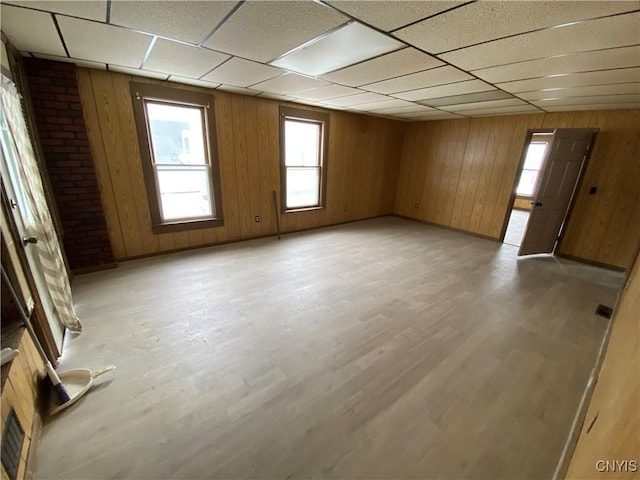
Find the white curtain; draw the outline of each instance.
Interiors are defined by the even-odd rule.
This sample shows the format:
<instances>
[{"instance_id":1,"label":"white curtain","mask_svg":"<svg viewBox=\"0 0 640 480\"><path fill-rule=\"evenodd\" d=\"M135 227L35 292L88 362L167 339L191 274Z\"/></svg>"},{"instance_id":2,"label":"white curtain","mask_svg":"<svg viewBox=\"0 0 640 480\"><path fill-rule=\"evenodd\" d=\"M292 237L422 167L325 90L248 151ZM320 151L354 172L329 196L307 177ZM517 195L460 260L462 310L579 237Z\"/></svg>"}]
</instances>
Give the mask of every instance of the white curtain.
<instances>
[{"instance_id":1,"label":"white curtain","mask_svg":"<svg viewBox=\"0 0 640 480\"><path fill-rule=\"evenodd\" d=\"M38 167L23 114L20 96L14 83L3 75L1 99L4 135L8 135L11 141L2 146L13 150L5 155L7 162L15 162L14 168L20 178L25 195L24 199L28 204L26 209L32 218L25 219L25 226L28 230L27 235L36 237L39 242L27 248L36 247L47 286L54 305L54 312L61 324L74 332L81 332L82 326L74 311L70 286L60 247L44 191Z\"/></svg>"}]
</instances>

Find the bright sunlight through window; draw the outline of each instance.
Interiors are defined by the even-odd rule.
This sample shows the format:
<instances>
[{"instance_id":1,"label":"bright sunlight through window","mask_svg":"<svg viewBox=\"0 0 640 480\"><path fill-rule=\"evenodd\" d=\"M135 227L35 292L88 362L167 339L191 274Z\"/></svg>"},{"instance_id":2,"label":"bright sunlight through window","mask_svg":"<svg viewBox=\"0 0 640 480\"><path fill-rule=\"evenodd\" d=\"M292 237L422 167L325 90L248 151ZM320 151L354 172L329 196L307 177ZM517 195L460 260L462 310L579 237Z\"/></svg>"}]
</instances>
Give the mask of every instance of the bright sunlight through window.
<instances>
[{"instance_id":1,"label":"bright sunlight through window","mask_svg":"<svg viewBox=\"0 0 640 480\"><path fill-rule=\"evenodd\" d=\"M322 123L286 119L285 124L285 158L286 180L286 209L320 206L321 170L322 166L321 153Z\"/></svg>"},{"instance_id":2,"label":"bright sunlight through window","mask_svg":"<svg viewBox=\"0 0 640 480\"><path fill-rule=\"evenodd\" d=\"M528 147L525 161L518 186L516 191L517 195L533 197L536 192L539 174L542 167L547 144L545 143L531 143Z\"/></svg>"},{"instance_id":3,"label":"bright sunlight through window","mask_svg":"<svg viewBox=\"0 0 640 480\"><path fill-rule=\"evenodd\" d=\"M210 169L206 151L203 107L181 106L147 101L145 106L147 115L160 203L162 220L168 221L212 216Z\"/></svg>"}]
</instances>

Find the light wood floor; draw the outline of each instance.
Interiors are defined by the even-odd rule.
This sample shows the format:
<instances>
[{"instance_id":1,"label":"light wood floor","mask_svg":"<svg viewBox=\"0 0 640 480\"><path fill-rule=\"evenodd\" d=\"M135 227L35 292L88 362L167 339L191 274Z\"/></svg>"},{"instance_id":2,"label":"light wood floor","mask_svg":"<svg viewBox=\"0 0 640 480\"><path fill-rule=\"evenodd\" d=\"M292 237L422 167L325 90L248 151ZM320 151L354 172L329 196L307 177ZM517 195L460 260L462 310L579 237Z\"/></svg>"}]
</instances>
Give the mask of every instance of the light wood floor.
<instances>
[{"instance_id":1,"label":"light wood floor","mask_svg":"<svg viewBox=\"0 0 640 480\"><path fill-rule=\"evenodd\" d=\"M392 217L387 217L330 228L218 247L123 263L119 269L76 277L74 288L78 313L84 321L85 333L68 341L60 369L79 367L98 368L114 362L119 369L101 378L99 385L74 407L47 422L38 453L38 478L493 478L550 478L556 465L608 321L593 314L598 303L613 305L622 274L547 256L517 258L514 247Z\"/></svg>"}]
</instances>

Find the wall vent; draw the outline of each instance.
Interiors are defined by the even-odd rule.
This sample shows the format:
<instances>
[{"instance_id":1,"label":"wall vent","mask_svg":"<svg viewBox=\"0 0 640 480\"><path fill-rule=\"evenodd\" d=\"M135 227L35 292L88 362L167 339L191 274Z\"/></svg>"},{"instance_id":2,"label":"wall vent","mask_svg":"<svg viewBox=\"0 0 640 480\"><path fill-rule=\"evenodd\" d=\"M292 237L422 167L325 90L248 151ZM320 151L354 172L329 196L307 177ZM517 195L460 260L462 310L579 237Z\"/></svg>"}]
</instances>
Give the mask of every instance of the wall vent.
<instances>
[{"instance_id":1,"label":"wall vent","mask_svg":"<svg viewBox=\"0 0 640 480\"><path fill-rule=\"evenodd\" d=\"M608 319L610 319L612 315L612 308L604 305L603 304L599 304L597 308L595 313Z\"/></svg>"},{"instance_id":2,"label":"wall vent","mask_svg":"<svg viewBox=\"0 0 640 480\"><path fill-rule=\"evenodd\" d=\"M25 435L22 427L17 417L14 409L12 408L9 413L2 436L1 457L1 462L8 476L12 480L16 480L20 461L20 456Z\"/></svg>"}]
</instances>

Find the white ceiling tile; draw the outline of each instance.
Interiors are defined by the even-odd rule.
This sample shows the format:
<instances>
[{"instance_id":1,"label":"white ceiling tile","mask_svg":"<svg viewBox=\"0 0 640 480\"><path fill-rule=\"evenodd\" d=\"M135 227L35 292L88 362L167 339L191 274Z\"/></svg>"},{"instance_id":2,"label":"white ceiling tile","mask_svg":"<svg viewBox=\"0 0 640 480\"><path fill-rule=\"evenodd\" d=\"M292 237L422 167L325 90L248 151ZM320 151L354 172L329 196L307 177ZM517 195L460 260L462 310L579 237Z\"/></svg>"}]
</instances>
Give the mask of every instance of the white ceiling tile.
<instances>
[{"instance_id":1,"label":"white ceiling tile","mask_svg":"<svg viewBox=\"0 0 640 480\"><path fill-rule=\"evenodd\" d=\"M547 106L578 105L593 105L595 110L598 104L623 104L636 103L640 102L640 94L629 94L625 95L608 95L590 96L576 97L554 98L536 100L532 100L531 103L546 109Z\"/></svg>"},{"instance_id":2,"label":"white ceiling tile","mask_svg":"<svg viewBox=\"0 0 640 480\"><path fill-rule=\"evenodd\" d=\"M622 103L611 103L613 104L602 103L594 105L583 105L545 106L544 109L550 112L596 110L607 110L630 109L640 109L640 101L636 102Z\"/></svg>"},{"instance_id":3,"label":"white ceiling tile","mask_svg":"<svg viewBox=\"0 0 640 480\"><path fill-rule=\"evenodd\" d=\"M592 86L587 86L544 90L528 92L518 93L517 96L526 100L533 100L557 98L589 96L604 95L609 95L640 94L640 83L627 83L623 84L600 85Z\"/></svg>"},{"instance_id":4,"label":"white ceiling tile","mask_svg":"<svg viewBox=\"0 0 640 480\"><path fill-rule=\"evenodd\" d=\"M295 101L290 97L289 97L282 95L265 92L258 94L258 97L265 98L282 101L290 102Z\"/></svg>"},{"instance_id":5,"label":"white ceiling tile","mask_svg":"<svg viewBox=\"0 0 640 480\"><path fill-rule=\"evenodd\" d=\"M297 103L305 105L317 106L322 107L326 107L326 104L323 103L318 101L310 100L306 99L296 98L286 97L286 96L282 98L287 100L285 101ZM263 96L262 94L258 96Z\"/></svg>"},{"instance_id":6,"label":"white ceiling tile","mask_svg":"<svg viewBox=\"0 0 640 480\"><path fill-rule=\"evenodd\" d=\"M258 90L251 89L221 84L217 89L218 90L239 94L250 96L255 96L262 93Z\"/></svg>"},{"instance_id":7,"label":"white ceiling tile","mask_svg":"<svg viewBox=\"0 0 640 480\"><path fill-rule=\"evenodd\" d=\"M131 31L123 28L106 25L98 23L61 16L57 19L69 52L72 57L136 68L140 66L146 51L152 39L151 36Z\"/></svg>"},{"instance_id":8,"label":"white ceiling tile","mask_svg":"<svg viewBox=\"0 0 640 480\"><path fill-rule=\"evenodd\" d=\"M334 82L350 86L357 86L432 68L443 65L443 62L412 48L406 48L402 50L394 52L322 76L321 78Z\"/></svg>"},{"instance_id":9,"label":"white ceiling tile","mask_svg":"<svg viewBox=\"0 0 640 480\"><path fill-rule=\"evenodd\" d=\"M358 110L367 110L376 111L388 109L404 108L408 107L415 106L415 104L403 100L395 99L389 99L382 101L356 105L354 108Z\"/></svg>"},{"instance_id":10,"label":"white ceiling tile","mask_svg":"<svg viewBox=\"0 0 640 480\"><path fill-rule=\"evenodd\" d=\"M212 36L205 44L207 47L262 62L267 62L346 22L348 18L323 5L309 0L292 2L286 1L263 1L245 2Z\"/></svg>"},{"instance_id":11,"label":"white ceiling tile","mask_svg":"<svg viewBox=\"0 0 640 480\"><path fill-rule=\"evenodd\" d=\"M558 74L589 71L594 70L630 67L640 65L640 46L632 46L611 49L547 57L505 65L476 70L472 73L490 82L495 83Z\"/></svg>"},{"instance_id":12,"label":"white ceiling tile","mask_svg":"<svg viewBox=\"0 0 640 480\"><path fill-rule=\"evenodd\" d=\"M61 56L67 56L55 27L51 14L15 7L4 5L1 4L2 30L17 50L24 51Z\"/></svg>"},{"instance_id":13,"label":"white ceiling tile","mask_svg":"<svg viewBox=\"0 0 640 480\"><path fill-rule=\"evenodd\" d=\"M407 100L422 100L432 98L480 92L494 90L494 87L480 80L470 80L439 86L426 88L393 94L396 97Z\"/></svg>"},{"instance_id":14,"label":"white ceiling tile","mask_svg":"<svg viewBox=\"0 0 640 480\"><path fill-rule=\"evenodd\" d=\"M384 101L389 99L389 97L383 95L379 95L375 93L367 92L354 95L348 96L325 100L322 102L331 105L335 105L352 107L352 106L360 104L373 103L379 101Z\"/></svg>"},{"instance_id":15,"label":"white ceiling tile","mask_svg":"<svg viewBox=\"0 0 640 480\"><path fill-rule=\"evenodd\" d=\"M394 33L394 35L430 53L440 53L488 41L507 36L576 21L629 11L638 8L636 2L624 1L550 1L490 1L473 3L413 25ZM471 28L461 28L461 26L474 26Z\"/></svg>"},{"instance_id":16,"label":"white ceiling tile","mask_svg":"<svg viewBox=\"0 0 640 480\"><path fill-rule=\"evenodd\" d=\"M311 100L323 100L362 93L362 90L338 85L331 84L325 86L302 92L295 94L296 98Z\"/></svg>"},{"instance_id":17,"label":"white ceiling tile","mask_svg":"<svg viewBox=\"0 0 640 480\"><path fill-rule=\"evenodd\" d=\"M455 105L501 100L508 99L512 100L515 98L508 93L499 90L492 90L490 91L444 97L428 99L420 101L418 103L434 107L448 106Z\"/></svg>"},{"instance_id":18,"label":"white ceiling tile","mask_svg":"<svg viewBox=\"0 0 640 480\"><path fill-rule=\"evenodd\" d=\"M115 72L131 75L140 76L150 78L164 80L168 78L168 74L149 71L143 70L141 69L115 65L109 65L109 70Z\"/></svg>"},{"instance_id":19,"label":"white ceiling tile","mask_svg":"<svg viewBox=\"0 0 640 480\"><path fill-rule=\"evenodd\" d=\"M345 13L350 15L378 28L385 31L390 31L416 21L420 20L461 4L465 2L459 1L404 1L384 2L380 1L376 2L366 1L330 1L329 3Z\"/></svg>"},{"instance_id":20,"label":"white ceiling tile","mask_svg":"<svg viewBox=\"0 0 640 480\"><path fill-rule=\"evenodd\" d=\"M67 63L73 63L79 67L83 67L104 70L106 69L106 64L84 60L71 58L67 57L62 57L53 55L39 54L34 54L35 58L40 58L48 60L57 61Z\"/></svg>"},{"instance_id":21,"label":"white ceiling tile","mask_svg":"<svg viewBox=\"0 0 640 480\"><path fill-rule=\"evenodd\" d=\"M102 22L106 22L107 2L106 0L97 1L95 0L71 1L40 1L18 0L12 0L5 3L11 4L68 15Z\"/></svg>"},{"instance_id":22,"label":"white ceiling tile","mask_svg":"<svg viewBox=\"0 0 640 480\"><path fill-rule=\"evenodd\" d=\"M156 1L148 0L142 1L114 0L111 7L111 23L154 34L196 44L204 39L221 20L235 7L236 1Z\"/></svg>"},{"instance_id":23,"label":"white ceiling tile","mask_svg":"<svg viewBox=\"0 0 640 480\"><path fill-rule=\"evenodd\" d=\"M512 98L513 99L492 100L488 101L451 105L438 107L444 110L451 111L460 111L493 108L512 106L519 106L528 105L523 101L518 99Z\"/></svg>"},{"instance_id":24,"label":"white ceiling tile","mask_svg":"<svg viewBox=\"0 0 640 480\"><path fill-rule=\"evenodd\" d=\"M640 82L640 66L635 68L617 69L571 74L564 74L560 76L553 76L530 79L497 84L498 87L513 93L522 92L552 88L560 88L607 84L621 83Z\"/></svg>"},{"instance_id":25,"label":"white ceiling tile","mask_svg":"<svg viewBox=\"0 0 640 480\"><path fill-rule=\"evenodd\" d=\"M168 40L158 38L143 66L145 69L172 74L185 77L198 78L228 59L228 55L210 50Z\"/></svg>"},{"instance_id":26,"label":"white ceiling tile","mask_svg":"<svg viewBox=\"0 0 640 480\"><path fill-rule=\"evenodd\" d=\"M410 104L407 102L393 98L386 97L388 100L377 101L365 103L360 103L351 107L355 110L369 111L370 110L382 110L386 108L405 107Z\"/></svg>"},{"instance_id":27,"label":"white ceiling tile","mask_svg":"<svg viewBox=\"0 0 640 480\"><path fill-rule=\"evenodd\" d=\"M417 112L399 113L394 116L405 118L428 117L432 118L439 117L454 117L461 118L460 116L449 112L437 110L435 110L428 112Z\"/></svg>"},{"instance_id":28,"label":"white ceiling tile","mask_svg":"<svg viewBox=\"0 0 640 480\"><path fill-rule=\"evenodd\" d=\"M639 31L640 14L631 13L622 15L533 32L466 48L442 55L443 59L466 70L472 70L531 59L539 57L541 53L548 56L599 49L625 46L637 44L640 40Z\"/></svg>"},{"instance_id":29,"label":"white ceiling tile","mask_svg":"<svg viewBox=\"0 0 640 480\"><path fill-rule=\"evenodd\" d=\"M458 115L450 114L443 112L443 114L424 114L411 117L402 117L411 121L420 121L441 120L456 119L465 118Z\"/></svg>"},{"instance_id":30,"label":"white ceiling tile","mask_svg":"<svg viewBox=\"0 0 640 480\"><path fill-rule=\"evenodd\" d=\"M327 82L293 73L287 73L278 77L253 85L252 88L263 91L282 95L293 94L327 85Z\"/></svg>"},{"instance_id":31,"label":"white ceiling tile","mask_svg":"<svg viewBox=\"0 0 640 480\"><path fill-rule=\"evenodd\" d=\"M174 82L184 84L213 89L217 88L221 84L210 82L184 77L172 75L167 80Z\"/></svg>"},{"instance_id":32,"label":"white ceiling tile","mask_svg":"<svg viewBox=\"0 0 640 480\"><path fill-rule=\"evenodd\" d=\"M417 105L413 104L400 107L387 108L378 110L378 113L394 115L399 114L411 114L431 112L437 112L439 111L429 106Z\"/></svg>"},{"instance_id":33,"label":"white ceiling tile","mask_svg":"<svg viewBox=\"0 0 640 480\"><path fill-rule=\"evenodd\" d=\"M496 116L513 115L522 114L543 113L542 111L534 107L530 106L515 106L511 107L507 107L487 109L472 110L461 112L463 114L469 116L477 117L482 116Z\"/></svg>"},{"instance_id":34,"label":"white ceiling tile","mask_svg":"<svg viewBox=\"0 0 640 480\"><path fill-rule=\"evenodd\" d=\"M425 71L403 76L364 86L363 88L375 92L389 94L444 84L452 83L473 78L470 75L455 68L450 66L445 66Z\"/></svg>"},{"instance_id":35,"label":"white ceiling tile","mask_svg":"<svg viewBox=\"0 0 640 480\"><path fill-rule=\"evenodd\" d=\"M240 87L247 87L253 84L258 83L285 73L283 70L271 66L234 57L216 68L212 71L203 77L203 79Z\"/></svg>"}]
</instances>

